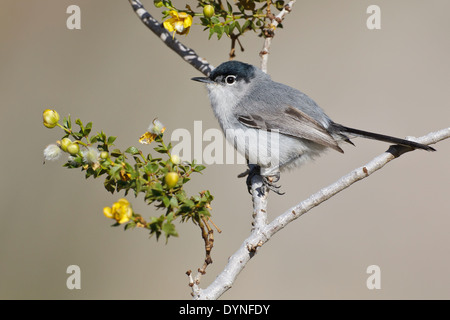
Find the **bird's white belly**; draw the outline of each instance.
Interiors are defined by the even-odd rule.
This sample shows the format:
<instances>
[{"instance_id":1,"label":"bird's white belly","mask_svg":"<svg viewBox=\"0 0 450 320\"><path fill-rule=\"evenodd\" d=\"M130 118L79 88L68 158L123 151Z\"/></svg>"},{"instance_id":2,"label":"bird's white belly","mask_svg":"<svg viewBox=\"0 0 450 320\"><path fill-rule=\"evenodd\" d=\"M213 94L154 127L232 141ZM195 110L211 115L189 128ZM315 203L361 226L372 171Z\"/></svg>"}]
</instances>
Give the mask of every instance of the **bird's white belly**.
<instances>
[{"instance_id":1,"label":"bird's white belly","mask_svg":"<svg viewBox=\"0 0 450 320\"><path fill-rule=\"evenodd\" d=\"M268 169L267 172L272 171L274 173L280 170L297 167L313 159L327 148L308 141L281 134L273 131L269 132L262 130L248 128L243 126L239 129L235 129L229 128L224 130L227 140L235 146L236 150L246 158L250 164L256 164L263 168Z\"/></svg>"}]
</instances>

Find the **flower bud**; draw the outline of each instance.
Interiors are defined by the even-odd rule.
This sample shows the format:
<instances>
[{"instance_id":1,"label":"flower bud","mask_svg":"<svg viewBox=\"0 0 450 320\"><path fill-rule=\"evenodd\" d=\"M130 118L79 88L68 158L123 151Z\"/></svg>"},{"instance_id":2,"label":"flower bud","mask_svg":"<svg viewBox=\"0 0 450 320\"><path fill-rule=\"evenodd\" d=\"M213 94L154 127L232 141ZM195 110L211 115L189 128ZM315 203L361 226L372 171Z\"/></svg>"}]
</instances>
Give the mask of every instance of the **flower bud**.
<instances>
[{"instance_id":1,"label":"flower bud","mask_svg":"<svg viewBox=\"0 0 450 320\"><path fill-rule=\"evenodd\" d=\"M169 189L172 189L177 183L179 179L179 177L178 173L174 172L170 172L166 174L165 178L165 182Z\"/></svg>"},{"instance_id":2,"label":"flower bud","mask_svg":"<svg viewBox=\"0 0 450 320\"><path fill-rule=\"evenodd\" d=\"M211 18L215 13L214 7L211 5L205 5L203 9L203 13L206 18Z\"/></svg>"},{"instance_id":3,"label":"flower bud","mask_svg":"<svg viewBox=\"0 0 450 320\"><path fill-rule=\"evenodd\" d=\"M65 152L67 152L67 148L71 143L72 145L72 141L68 138L63 138L60 143L60 145L61 149Z\"/></svg>"},{"instance_id":4,"label":"flower bud","mask_svg":"<svg viewBox=\"0 0 450 320\"><path fill-rule=\"evenodd\" d=\"M59 114L54 110L48 109L46 109L43 113L43 124L48 128L54 128L57 124L60 118Z\"/></svg>"},{"instance_id":5,"label":"flower bud","mask_svg":"<svg viewBox=\"0 0 450 320\"><path fill-rule=\"evenodd\" d=\"M106 151L102 151L100 154L100 158L103 159L107 159L109 155L110 154Z\"/></svg>"},{"instance_id":6,"label":"flower bud","mask_svg":"<svg viewBox=\"0 0 450 320\"><path fill-rule=\"evenodd\" d=\"M67 152L73 156L77 155L78 154L80 149L78 144L76 143L71 143L71 144L67 146Z\"/></svg>"}]
</instances>

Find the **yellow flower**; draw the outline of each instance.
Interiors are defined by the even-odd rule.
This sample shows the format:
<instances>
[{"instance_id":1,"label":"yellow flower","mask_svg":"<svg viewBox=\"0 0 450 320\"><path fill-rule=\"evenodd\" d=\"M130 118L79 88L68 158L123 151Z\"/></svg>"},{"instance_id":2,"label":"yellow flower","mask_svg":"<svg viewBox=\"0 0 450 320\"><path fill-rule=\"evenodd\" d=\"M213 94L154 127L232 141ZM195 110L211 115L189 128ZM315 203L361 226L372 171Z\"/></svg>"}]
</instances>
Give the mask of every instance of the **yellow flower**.
<instances>
[{"instance_id":1,"label":"yellow flower","mask_svg":"<svg viewBox=\"0 0 450 320\"><path fill-rule=\"evenodd\" d=\"M112 207L105 207L103 210L104 215L109 218L114 219L120 224L124 223L129 221L132 216L133 211L132 211L130 203L124 198L122 198L118 200L118 201L114 203Z\"/></svg>"},{"instance_id":2,"label":"yellow flower","mask_svg":"<svg viewBox=\"0 0 450 320\"><path fill-rule=\"evenodd\" d=\"M164 21L163 25L166 30L171 33L173 33L173 39L175 35L175 33L180 34L188 34L193 21L192 16L184 12L178 12L172 9L169 13L171 17L165 21Z\"/></svg>"}]
</instances>

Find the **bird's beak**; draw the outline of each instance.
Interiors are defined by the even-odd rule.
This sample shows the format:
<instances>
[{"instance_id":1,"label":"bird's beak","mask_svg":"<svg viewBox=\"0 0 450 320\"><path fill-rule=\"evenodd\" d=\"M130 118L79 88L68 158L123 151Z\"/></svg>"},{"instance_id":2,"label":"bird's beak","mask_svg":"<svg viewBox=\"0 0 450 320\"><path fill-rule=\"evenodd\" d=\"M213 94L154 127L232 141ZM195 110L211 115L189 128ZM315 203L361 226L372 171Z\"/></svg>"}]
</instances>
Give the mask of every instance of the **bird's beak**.
<instances>
[{"instance_id":1,"label":"bird's beak","mask_svg":"<svg viewBox=\"0 0 450 320\"><path fill-rule=\"evenodd\" d=\"M210 78L206 77L195 77L190 79L192 80L205 83L213 83L213 82Z\"/></svg>"}]
</instances>

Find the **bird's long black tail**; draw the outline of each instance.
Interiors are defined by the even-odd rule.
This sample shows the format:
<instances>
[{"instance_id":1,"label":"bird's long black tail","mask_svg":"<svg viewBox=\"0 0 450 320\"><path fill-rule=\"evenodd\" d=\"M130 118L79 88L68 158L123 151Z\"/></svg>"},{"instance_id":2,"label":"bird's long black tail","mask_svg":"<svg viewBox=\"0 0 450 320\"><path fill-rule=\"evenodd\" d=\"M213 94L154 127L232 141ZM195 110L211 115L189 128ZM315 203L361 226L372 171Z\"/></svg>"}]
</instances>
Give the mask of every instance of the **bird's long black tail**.
<instances>
[{"instance_id":1,"label":"bird's long black tail","mask_svg":"<svg viewBox=\"0 0 450 320\"><path fill-rule=\"evenodd\" d=\"M389 143L397 144L399 145L408 146L415 149L422 149L428 151L436 151L435 149L427 145L426 145L411 141L394 137L376 133L361 130L347 127L339 124L333 123L332 125L334 129L341 133L345 134L345 133L354 135L359 136L365 138L377 140Z\"/></svg>"}]
</instances>

